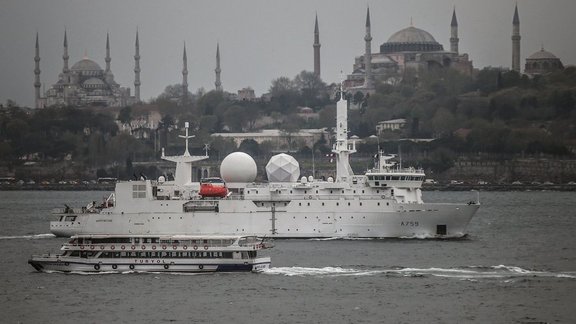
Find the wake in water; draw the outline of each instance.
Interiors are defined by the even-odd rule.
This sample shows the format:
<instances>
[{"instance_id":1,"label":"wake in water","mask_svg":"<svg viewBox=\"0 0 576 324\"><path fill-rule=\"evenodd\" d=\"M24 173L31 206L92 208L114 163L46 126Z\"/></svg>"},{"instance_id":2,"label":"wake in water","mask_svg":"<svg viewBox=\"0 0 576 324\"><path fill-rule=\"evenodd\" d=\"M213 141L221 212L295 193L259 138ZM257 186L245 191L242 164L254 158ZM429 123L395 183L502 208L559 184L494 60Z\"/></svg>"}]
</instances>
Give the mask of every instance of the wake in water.
<instances>
[{"instance_id":1,"label":"wake in water","mask_svg":"<svg viewBox=\"0 0 576 324\"><path fill-rule=\"evenodd\" d=\"M57 237L53 234L49 233L46 234L27 235L15 236L0 236L0 240L17 239L48 239Z\"/></svg>"},{"instance_id":2,"label":"wake in water","mask_svg":"<svg viewBox=\"0 0 576 324\"><path fill-rule=\"evenodd\" d=\"M426 269L397 267L386 269L361 269L334 267L315 268L301 267L273 267L262 272L266 274L292 276L332 277L351 276L364 276L385 275L411 277L424 277L428 276L452 278L466 280L491 279L512 279L529 277L550 278L563 278L576 279L576 272L556 272L529 270L513 266L500 265L496 266L473 266L449 268L424 268Z\"/></svg>"}]
</instances>

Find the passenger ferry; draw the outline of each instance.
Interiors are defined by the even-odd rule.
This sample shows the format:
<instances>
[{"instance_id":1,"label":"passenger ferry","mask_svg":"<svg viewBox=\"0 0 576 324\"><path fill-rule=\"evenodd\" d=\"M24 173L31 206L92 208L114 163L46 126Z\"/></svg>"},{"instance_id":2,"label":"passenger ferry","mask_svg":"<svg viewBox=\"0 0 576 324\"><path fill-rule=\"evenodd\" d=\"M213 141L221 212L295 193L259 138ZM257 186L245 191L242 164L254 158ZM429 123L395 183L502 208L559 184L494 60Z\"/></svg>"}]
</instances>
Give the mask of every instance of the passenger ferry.
<instances>
[{"instance_id":1,"label":"passenger ferry","mask_svg":"<svg viewBox=\"0 0 576 324\"><path fill-rule=\"evenodd\" d=\"M394 162L395 156L378 152L375 167L360 175L354 175L348 157L356 151L355 141L348 139L347 102L341 96L336 109L336 140L332 150L336 159L335 176L324 180L304 176L300 178L299 163L286 153L273 156L266 167L268 183L254 183L257 169L255 162L249 155L239 152L232 153L223 160L220 167L221 179L207 179L201 183L192 182L192 163L208 156L191 156L188 151L188 128L186 124L186 150L182 156L165 156L163 151L162 158L176 163L175 179L167 182L162 176L157 180L121 181L116 184L115 192L100 204L93 203L81 209L58 209L54 213L58 219L50 223L50 231L57 236L69 236L82 233L159 235L177 234L190 235L252 235L280 238L453 238L466 235L469 222L480 206L478 196L461 203L427 203L422 200L421 186L425 178L424 170L414 168L404 168Z\"/></svg>"},{"instance_id":2,"label":"passenger ferry","mask_svg":"<svg viewBox=\"0 0 576 324\"><path fill-rule=\"evenodd\" d=\"M107 235L79 235L71 237L69 242L61 247L62 254L50 254L32 257L28 262L38 271L85 272L124 272L128 271L147 272L211 272L260 271L270 267L271 261L270 256L259 256L262 251L272 247L271 241L253 236L185 236L181 235L165 236L129 236Z\"/></svg>"}]
</instances>

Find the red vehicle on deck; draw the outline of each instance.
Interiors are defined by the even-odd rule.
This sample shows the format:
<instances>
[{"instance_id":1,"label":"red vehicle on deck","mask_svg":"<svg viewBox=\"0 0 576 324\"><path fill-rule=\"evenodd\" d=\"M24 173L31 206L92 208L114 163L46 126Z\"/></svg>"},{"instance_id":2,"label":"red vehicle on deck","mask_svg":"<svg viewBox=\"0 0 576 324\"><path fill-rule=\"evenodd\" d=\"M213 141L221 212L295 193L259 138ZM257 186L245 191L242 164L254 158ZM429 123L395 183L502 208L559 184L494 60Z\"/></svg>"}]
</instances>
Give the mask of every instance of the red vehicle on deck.
<instances>
[{"instance_id":1,"label":"red vehicle on deck","mask_svg":"<svg viewBox=\"0 0 576 324\"><path fill-rule=\"evenodd\" d=\"M228 195L228 190L224 181L221 178L214 177L210 178L205 178L200 180L200 190L199 194L203 197L216 197L223 198Z\"/></svg>"}]
</instances>

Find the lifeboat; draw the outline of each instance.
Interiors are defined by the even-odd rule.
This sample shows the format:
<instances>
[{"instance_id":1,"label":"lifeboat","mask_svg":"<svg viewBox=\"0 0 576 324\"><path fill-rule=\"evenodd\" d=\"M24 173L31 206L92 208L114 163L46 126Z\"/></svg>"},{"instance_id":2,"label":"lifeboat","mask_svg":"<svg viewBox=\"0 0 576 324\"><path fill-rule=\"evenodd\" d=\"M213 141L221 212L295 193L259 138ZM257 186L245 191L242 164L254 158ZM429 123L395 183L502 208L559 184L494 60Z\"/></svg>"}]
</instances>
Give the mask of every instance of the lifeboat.
<instances>
[{"instance_id":1,"label":"lifeboat","mask_svg":"<svg viewBox=\"0 0 576 324\"><path fill-rule=\"evenodd\" d=\"M205 178L200 181L200 190L199 194L203 197L217 197L222 198L228 196L228 190L224 181L220 178Z\"/></svg>"}]
</instances>

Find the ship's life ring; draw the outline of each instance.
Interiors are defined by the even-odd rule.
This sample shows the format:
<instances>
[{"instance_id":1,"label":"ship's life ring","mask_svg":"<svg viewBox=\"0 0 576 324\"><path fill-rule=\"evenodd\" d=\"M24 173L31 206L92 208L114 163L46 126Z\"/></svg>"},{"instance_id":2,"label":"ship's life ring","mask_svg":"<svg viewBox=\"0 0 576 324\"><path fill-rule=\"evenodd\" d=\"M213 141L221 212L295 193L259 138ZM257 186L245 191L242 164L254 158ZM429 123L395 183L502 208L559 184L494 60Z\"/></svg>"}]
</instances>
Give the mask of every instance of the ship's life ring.
<instances>
[{"instance_id":1,"label":"ship's life ring","mask_svg":"<svg viewBox=\"0 0 576 324\"><path fill-rule=\"evenodd\" d=\"M132 265L129 266L130 270L134 270L135 266L134 268L134 265L130 264Z\"/></svg>"},{"instance_id":2,"label":"ship's life ring","mask_svg":"<svg viewBox=\"0 0 576 324\"><path fill-rule=\"evenodd\" d=\"M115 250L115 246L113 245L111 245L110 248L111 250Z\"/></svg>"},{"instance_id":3,"label":"ship's life ring","mask_svg":"<svg viewBox=\"0 0 576 324\"><path fill-rule=\"evenodd\" d=\"M116 270L117 269L117 265L115 264L113 264L112 267L112 269Z\"/></svg>"},{"instance_id":4,"label":"ship's life ring","mask_svg":"<svg viewBox=\"0 0 576 324\"><path fill-rule=\"evenodd\" d=\"M135 250L136 246L135 248L135 245L132 245L131 248L133 250Z\"/></svg>"},{"instance_id":5,"label":"ship's life ring","mask_svg":"<svg viewBox=\"0 0 576 324\"><path fill-rule=\"evenodd\" d=\"M162 249L165 250L166 250L167 246L166 248L166 245L162 245Z\"/></svg>"},{"instance_id":6,"label":"ship's life ring","mask_svg":"<svg viewBox=\"0 0 576 324\"><path fill-rule=\"evenodd\" d=\"M92 250L94 250L95 246L93 245L91 245L90 248Z\"/></svg>"},{"instance_id":7,"label":"ship's life ring","mask_svg":"<svg viewBox=\"0 0 576 324\"><path fill-rule=\"evenodd\" d=\"M67 262L64 263L65 266L69 266L69 263Z\"/></svg>"},{"instance_id":8,"label":"ship's life ring","mask_svg":"<svg viewBox=\"0 0 576 324\"><path fill-rule=\"evenodd\" d=\"M152 247L152 250L156 250L156 246L154 244Z\"/></svg>"},{"instance_id":9,"label":"ship's life ring","mask_svg":"<svg viewBox=\"0 0 576 324\"><path fill-rule=\"evenodd\" d=\"M124 250L125 250L125 246L123 245L121 245L121 249Z\"/></svg>"},{"instance_id":10,"label":"ship's life ring","mask_svg":"<svg viewBox=\"0 0 576 324\"><path fill-rule=\"evenodd\" d=\"M201 271L204 267L202 264L198 266L198 267Z\"/></svg>"},{"instance_id":11,"label":"ship's life ring","mask_svg":"<svg viewBox=\"0 0 576 324\"><path fill-rule=\"evenodd\" d=\"M104 245L102 245L100 246L101 250L104 250L105 246L104 248Z\"/></svg>"},{"instance_id":12,"label":"ship's life ring","mask_svg":"<svg viewBox=\"0 0 576 324\"><path fill-rule=\"evenodd\" d=\"M187 248L187 245L184 245L183 248L185 250L187 250L188 246Z\"/></svg>"},{"instance_id":13,"label":"ship's life ring","mask_svg":"<svg viewBox=\"0 0 576 324\"><path fill-rule=\"evenodd\" d=\"M164 269L167 269L165 270L169 269L169 265L167 264L165 264L164 267Z\"/></svg>"},{"instance_id":14,"label":"ship's life ring","mask_svg":"<svg viewBox=\"0 0 576 324\"><path fill-rule=\"evenodd\" d=\"M145 244L144 246L143 244L141 247L142 250L145 250L146 248Z\"/></svg>"},{"instance_id":15,"label":"ship's life ring","mask_svg":"<svg viewBox=\"0 0 576 324\"><path fill-rule=\"evenodd\" d=\"M97 263L95 266L94 264L94 269L97 270L101 269L100 268L100 267Z\"/></svg>"},{"instance_id":16,"label":"ship's life ring","mask_svg":"<svg viewBox=\"0 0 576 324\"><path fill-rule=\"evenodd\" d=\"M382 195L381 198L384 199L385 199L385 195Z\"/></svg>"},{"instance_id":17,"label":"ship's life ring","mask_svg":"<svg viewBox=\"0 0 576 324\"><path fill-rule=\"evenodd\" d=\"M312 199L312 195L308 195L310 196L307 198L311 200Z\"/></svg>"},{"instance_id":18,"label":"ship's life ring","mask_svg":"<svg viewBox=\"0 0 576 324\"><path fill-rule=\"evenodd\" d=\"M85 246L84 245L80 245L80 249L83 250L85 249Z\"/></svg>"},{"instance_id":19,"label":"ship's life ring","mask_svg":"<svg viewBox=\"0 0 576 324\"><path fill-rule=\"evenodd\" d=\"M208 245L204 245L204 249L207 250L208 250Z\"/></svg>"},{"instance_id":20,"label":"ship's life ring","mask_svg":"<svg viewBox=\"0 0 576 324\"><path fill-rule=\"evenodd\" d=\"M197 250L198 248L197 244L196 246L195 244L193 247L194 250Z\"/></svg>"},{"instance_id":21,"label":"ship's life ring","mask_svg":"<svg viewBox=\"0 0 576 324\"><path fill-rule=\"evenodd\" d=\"M173 249L176 250L177 248L177 246L175 245L173 245Z\"/></svg>"}]
</instances>

